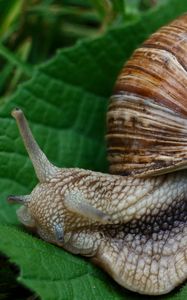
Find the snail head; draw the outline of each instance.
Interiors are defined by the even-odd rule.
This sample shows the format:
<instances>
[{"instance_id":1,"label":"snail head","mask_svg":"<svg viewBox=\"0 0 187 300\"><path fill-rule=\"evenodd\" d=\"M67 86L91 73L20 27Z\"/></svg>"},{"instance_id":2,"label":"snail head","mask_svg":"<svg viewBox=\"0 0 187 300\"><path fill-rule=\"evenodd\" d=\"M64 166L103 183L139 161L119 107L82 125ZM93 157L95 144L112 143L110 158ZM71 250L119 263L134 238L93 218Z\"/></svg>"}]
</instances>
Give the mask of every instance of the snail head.
<instances>
[{"instance_id":1,"label":"snail head","mask_svg":"<svg viewBox=\"0 0 187 300\"><path fill-rule=\"evenodd\" d=\"M89 203L80 190L83 185L74 187L71 182L71 179L75 180L80 178L80 172L82 177L87 176L90 171L75 169L58 168L50 162L40 148L33 136L23 112L19 109L12 110L12 115L16 120L22 138L36 173L39 182L33 190L31 194L23 196L11 195L7 198L10 203L18 203L23 205L16 212L21 223L35 231L45 240L56 244L63 243L65 236L65 227L70 233L76 231L78 227L89 225L93 223L105 224L110 221L110 217L106 214Z\"/></svg>"},{"instance_id":2,"label":"snail head","mask_svg":"<svg viewBox=\"0 0 187 300\"><path fill-rule=\"evenodd\" d=\"M58 181L58 174L61 169L58 168L51 163L47 158L40 148L33 136L26 119L21 109L16 108L12 111L12 115L16 120L19 130L28 153L33 165L36 174L39 181L39 185L38 183L30 195L10 195L7 200L11 203L18 203L23 205L17 210L18 219L26 226L30 228L35 231L43 238L48 241L54 242L58 239L58 243L62 241L64 236L63 221L56 218L56 220L50 216L49 207L48 208L49 203L53 201L54 195L55 193L54 186L51 182L55 177ZM52 228L54 228L54 232L49 231L49 219L52 224Z\"/></svg>"}]
</instances>

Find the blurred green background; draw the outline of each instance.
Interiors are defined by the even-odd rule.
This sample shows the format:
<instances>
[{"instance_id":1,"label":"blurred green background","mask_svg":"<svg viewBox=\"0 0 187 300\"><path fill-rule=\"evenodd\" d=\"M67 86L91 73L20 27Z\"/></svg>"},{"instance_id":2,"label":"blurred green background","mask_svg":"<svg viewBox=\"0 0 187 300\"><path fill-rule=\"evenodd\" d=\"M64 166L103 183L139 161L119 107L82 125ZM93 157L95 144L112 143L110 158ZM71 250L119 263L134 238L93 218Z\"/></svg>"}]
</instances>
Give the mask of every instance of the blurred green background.
<instances>
[{"instance_id":1,"label":"blurred green background","mask_svg":"<svg viewBox=\"0 0 187 300\"><path fill-rule=\"evenodd\" d=\"M68 47L76 43L79 39L95 37L105 32L108 28L131 22L135 20L147 10L152 8L158 4L158 0L87 0L26 0L0 0L0 38L1 42L0 51L0 100L9 96L16 88L21 81L28 79L34 66L47 60L55 53L58 48ZM20 69L19 59L22 63L22 68Z\"/></svg>"}]
</instances>

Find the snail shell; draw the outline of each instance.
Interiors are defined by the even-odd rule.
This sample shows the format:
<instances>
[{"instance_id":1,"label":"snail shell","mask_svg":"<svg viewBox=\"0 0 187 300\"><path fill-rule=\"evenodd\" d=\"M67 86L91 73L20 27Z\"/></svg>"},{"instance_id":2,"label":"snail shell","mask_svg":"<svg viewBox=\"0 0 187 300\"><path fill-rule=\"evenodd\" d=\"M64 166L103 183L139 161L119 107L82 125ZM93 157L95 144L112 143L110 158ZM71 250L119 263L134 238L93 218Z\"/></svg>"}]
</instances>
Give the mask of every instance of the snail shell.
<instances>
[{"instance_id":1,"label":"snail shell","mask_svg":"<svg viewBox=\"0 0 187 300\"><path fill-rule=\"evenodd\" d=\"M110 167L111 173L124 175L141 174L141 176L161 174L167 173L187 167L187 81L187 15L185 14L173 22L169 25L162 28L151 36L141 47L137 49L123 68L115 86L115 92L111 99L108 114L107 124L108 131L107 136Z\"/></svg>"},{"instance_id":2,"label":"snail shell","mask_svg":"<svg viewBox=\"0 0 187 300\"><path fill-rule=\"evenodd\" d=\"M108 123L108 131L107 135L110 166L111 173L120 175L105 174L79 169L60 169L51 164L34 139L22 111L16 109L12 114L16 120L26 147L36 172L39 182L30 195L22 196L10 196L8 201L21 203L22 207L18 211L18 217L25 226L31 227L45 240L58 245L75 254L80 254L92 257L92 260L101 266L122 286L139 293L156 295L167 293L185 280L187 276L187 177L186 169L187 165L187 101L186 97L187 77L187 15L184 15L169 25L162 28L148 39L132 56L124 67L117 81L115 88L115 93L111 98L107 117Z\"/></svg>"}]
</instances>

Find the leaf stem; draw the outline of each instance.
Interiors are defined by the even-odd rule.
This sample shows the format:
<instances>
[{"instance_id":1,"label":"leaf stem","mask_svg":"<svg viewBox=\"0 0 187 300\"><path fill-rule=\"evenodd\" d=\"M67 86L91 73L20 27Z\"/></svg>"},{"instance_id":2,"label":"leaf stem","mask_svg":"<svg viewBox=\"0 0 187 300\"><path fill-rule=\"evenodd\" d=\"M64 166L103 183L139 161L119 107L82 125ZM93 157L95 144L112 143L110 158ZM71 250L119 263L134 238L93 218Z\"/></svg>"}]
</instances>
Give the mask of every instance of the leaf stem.
<instances>
[{"instance_id":1,"label":"leaf stem","mask_svg":"<svg viewBox=\"0 0 187 300\"><path fill-rule=\"evenodd\" d=\"M14 54L4 46L0 43L0 55L4 57L6 59L12 64L16 66L21 69L24 73L30 77L33 75L33 68L32 66L27 64L22 61Z\"/></svg>"}]
</instances>

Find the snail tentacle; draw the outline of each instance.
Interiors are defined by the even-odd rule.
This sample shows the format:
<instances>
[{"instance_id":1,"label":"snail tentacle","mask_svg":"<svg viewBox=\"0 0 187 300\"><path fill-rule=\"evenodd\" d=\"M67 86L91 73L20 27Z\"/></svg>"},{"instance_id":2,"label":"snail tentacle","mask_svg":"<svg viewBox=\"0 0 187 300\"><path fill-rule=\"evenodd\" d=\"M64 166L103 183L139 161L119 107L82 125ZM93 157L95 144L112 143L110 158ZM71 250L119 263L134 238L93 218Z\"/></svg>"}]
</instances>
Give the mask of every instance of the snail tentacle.
<instances>
[{"instance_id":1,"label":"snail tentacle","mask_svg":"<svg viewBox=\"0 0 187 300\"><path fill-rule=\"evenodd\" d=\"M40 148L35 140L29 127L25 117L24 114L21 109L16 108L12 111L12 115L16 120L18 126L24 143L29 155L34 167L37 176L40 182L44 182L50 180L58 171L60 169L50 163L46 156Z\"/></svg>"}]
</instances>

